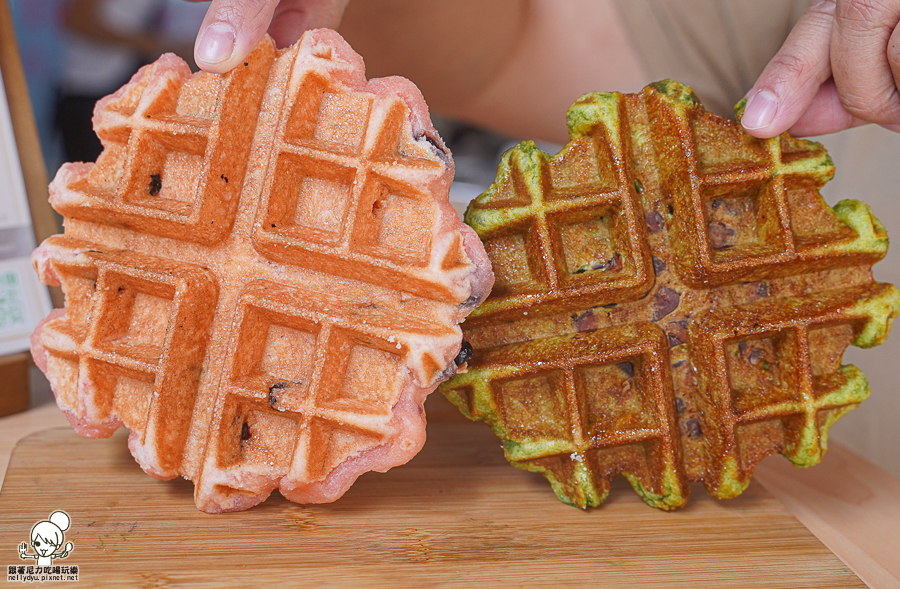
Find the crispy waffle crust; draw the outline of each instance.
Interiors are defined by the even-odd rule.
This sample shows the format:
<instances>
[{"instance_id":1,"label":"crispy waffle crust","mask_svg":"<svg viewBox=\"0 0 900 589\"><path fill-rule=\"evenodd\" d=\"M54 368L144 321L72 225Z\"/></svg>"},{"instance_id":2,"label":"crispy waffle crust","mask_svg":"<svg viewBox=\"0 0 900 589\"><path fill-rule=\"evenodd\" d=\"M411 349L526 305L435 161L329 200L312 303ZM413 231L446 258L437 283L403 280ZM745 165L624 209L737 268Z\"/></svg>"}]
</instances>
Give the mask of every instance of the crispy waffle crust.
<instances>
[{"instance_id":1,"label":"crispy waffle crust","mask_svg":"<svg viewBox=\"0 0 900 589\"><path fill-rule=\"evenodd\" d=\"M489 262L475 233L460 222L446 199L454 170L451 156L432 126L422 97L413 85L400 77L365 81L362 59L332 30L308 31L297 45L279 52L267 37L241 65L227 75L192 74L181 60L169 54L139 71L128 85L98 103L93 122L105 148L96 164L65 164L51 185L51 203L65 218L65 235L47 239L33 255L42 281L64 287L67 306L46 319L32 337L34 358L49 377L58 402L77 431L88 437L110 436L121 425L130 429L129 447L141 466L154 477L193 479L198 508L211 512L245 509L265 499L274 488L297 502L327 502L338 498L363 471L387 469L408 461L424 443L424 397L455 371L461 336L458 324L489 292L492 282Z\"/></svg>"},{"instance_id":2,"label":"crispy waffle crust","mask_svg":"<svg viewBox=\"0 0 900 589\"><path fill-rule=\"evenodd\" d=\"M869 395L867 380L857 368L839 364L847 344L868 347L883 342L900 307L900 295L893 286L872 281L871 266L887 252L887 233L863 203L847 200L830 209L817 191L834 173L832 161L819 144L787 136L762 141L745 134L738 124L705 112L687 86L665 80L634 95L595 93L584 96L568 111L571 142L552 158L527 141L504 154L496 182L467 209L466 220L483 239L497 279L491 297L469 317L464 336L475 350L467 371L442 385L443 392L470 418L487 421L503 440L507 458L516 466L546 475L561 501L582 507L599 505L607 495L610 477L622 473L648 504L667 510L686 503L690 481L699 481L717 498L732 498L746 489L755 466L766 456L779 451L799 467L817 464L825 451L829 426Z\"/></svg>"}]
</instances>

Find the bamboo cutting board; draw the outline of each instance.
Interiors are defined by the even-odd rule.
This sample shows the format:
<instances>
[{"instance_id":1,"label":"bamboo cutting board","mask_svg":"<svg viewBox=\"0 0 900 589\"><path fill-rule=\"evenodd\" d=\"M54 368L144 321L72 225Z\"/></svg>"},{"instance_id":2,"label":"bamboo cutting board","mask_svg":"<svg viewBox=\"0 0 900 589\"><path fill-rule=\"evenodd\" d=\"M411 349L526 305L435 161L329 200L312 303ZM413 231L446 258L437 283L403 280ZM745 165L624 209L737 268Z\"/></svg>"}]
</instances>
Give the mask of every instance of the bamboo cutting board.
<instances>
[{"instance_id":1,"label":"bamboo cutting board","mask_svg":"<svg viewBox=\"0 0 900 589\"><path fill-rule=\"evenodd\" d=\"M303 506L290 503L277 495L247 512L213 516L195 510L189 481L157 481L144 474L129 455L123 430L109 440L86 440L67 429L46 430L22 440L13 454L0 497L0 566L35 563L18 559L17 546L28 539L32 525L56 510L65 510L72 519L65 539L75 545L69 557L53 565L79 565L79 586L140 587L197 586L208 587L303 586L326 587L447 587L496 586L533 587L816 587L862 587L866 586L757 483L737 499L722 503L708 497L698 485L687 508L670 514L647 507L620 478L603 507L585 512L559 503L542 477L510 467L503 459L499 442L485 425L458 420L441 411L429 412L428 441L421 454L408 464L384 474L364 474L343 498L331 505Z\"/></svg>"}]
</instances>

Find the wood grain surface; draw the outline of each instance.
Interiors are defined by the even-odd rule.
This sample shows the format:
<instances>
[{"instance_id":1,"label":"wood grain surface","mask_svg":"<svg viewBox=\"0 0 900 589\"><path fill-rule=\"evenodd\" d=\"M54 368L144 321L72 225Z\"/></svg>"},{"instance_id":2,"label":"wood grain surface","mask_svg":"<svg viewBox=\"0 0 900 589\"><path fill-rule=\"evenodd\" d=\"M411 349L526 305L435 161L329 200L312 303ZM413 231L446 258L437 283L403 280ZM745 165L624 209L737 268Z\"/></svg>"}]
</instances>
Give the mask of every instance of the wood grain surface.
<instances>
[{"instance_id":1,"label":"wood grain surface","mask_svg":"<svg viewBox=\"0 0 900 589\"><path fill-rule=\"evenodd\" d=\"M756 473L756 480L777 499L832 551L840 555L841 559L869 585L881 589L900 589L900 481L838 444L830 444L826 459L821 465L808 469L796 469L786 460L771 459Z\"/></svg>"},{"instance_id":2,"label":"wood grain surface","mask_svg":"<svg viewBox=\"0 0 900 589\"><path fill-rule=\"evenodd\" d=\"M671 514L647 507L620 478L604 507L583 512L559 503L542 477L508 466L496 438L484 425L456 420L436 420L431 416L428 444L411 463L384 474L364 474L343 498L331 505L303 506L288 502L276 494L263 504L243 513L212 516L194 509L191 483L181 480L159 482L142 473L128 452L124 430L107 440L84 440L68 429L51 429L34 434L19 443L11 459L0 498L0 565L19 564L17 545L27 539L32 525L59 508L68 512L73 520L65 539L74 543L72 555L53 564L80 566L80 586L198 586L207 587L269 585L332 587L428 587L435 586L596 587L639 586L656 587L865 587L861 581L760 485L754 484L739 498L726 502L712 500L697 486L688 508Z\"/></svg>"}]
</instances>

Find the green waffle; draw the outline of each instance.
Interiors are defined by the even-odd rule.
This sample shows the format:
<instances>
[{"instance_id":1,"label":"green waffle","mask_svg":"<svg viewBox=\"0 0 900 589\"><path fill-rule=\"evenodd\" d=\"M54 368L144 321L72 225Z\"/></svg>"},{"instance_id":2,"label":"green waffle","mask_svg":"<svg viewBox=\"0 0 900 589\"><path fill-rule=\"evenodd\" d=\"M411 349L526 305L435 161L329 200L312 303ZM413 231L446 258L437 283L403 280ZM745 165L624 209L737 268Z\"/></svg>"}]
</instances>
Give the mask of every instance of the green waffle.
<instances>
[{"instance_id":1,"label":"green waffle","mask_svg":"<svg viewBox=\"0 0 900 589\"><path fill-rule=\"evenodd\" d=\"M799 467L817 464L826 450L828 427L869 396L868 382L856 367L839 363L848 344L867 347L882 343L900 309L900 294L892 285L874 282L870 267L887 253L887 233L865 204L847 199L830 208L817 192L834 174L833 162L820 144L783 135L766 141L746 134L739 124L706 112L688 86L665 80L635 94L591 93L578 100L567 113L571 142L554 157L542 152L531 142L520 143L503 156L495 183L469 206L465 219L479 234L491 259L497 282L491 295L462 327L475 353L466 370L440 387L468 418L487 422L503 441L506 457L515 466L544 474L561 500L580 507L597 506L607 497L612 476L623 474L648 505L669 510L686 504L691 481L701 482L715 498L734 498L746 488L756 465L767 455L780 452Z\"/></svg>"}]
</instances>

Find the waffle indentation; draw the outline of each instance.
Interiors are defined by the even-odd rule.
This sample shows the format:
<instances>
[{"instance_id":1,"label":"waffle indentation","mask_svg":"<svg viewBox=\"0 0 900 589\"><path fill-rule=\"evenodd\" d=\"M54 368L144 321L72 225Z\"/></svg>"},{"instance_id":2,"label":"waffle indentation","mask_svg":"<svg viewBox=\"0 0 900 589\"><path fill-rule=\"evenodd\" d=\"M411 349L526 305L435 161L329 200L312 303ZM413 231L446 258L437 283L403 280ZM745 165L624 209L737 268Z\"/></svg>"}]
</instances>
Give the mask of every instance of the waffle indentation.
<instances>
[{"instance_id":1,"label":"waffle indentation","mask_svg":"<svg viewBox=\"0 0 900 589\"><path fill-rule=\"evenodd\" d=\"M175 115L182 117L195 117L201 119L209 119L215 117L215 105L206 98L211 95L216 95L220 92L222 85L222 79L216 76L197 76L190 79L182 87L175 110Z\"/></svg>"},{"instance_id":2,"label":"waffle indentation","mask_svg":"<svg viewBox=\"0 0 900 589\"><path fill-rule=\"evenodd\" d=\"M737 414L749 413L759 410L769 405L777 405L781 403L797 403L799 399L799 388L800 384L797 380L796 347L796 334L791 331L763 336L753 336L730 342L725 344L725 354L734 410Z\"/></svg>"},{"instance_id":3,"label":"waffle indentation","mask_svg":"<svg viewBox=\"0 0 900 589\"><path fill-rule=\"evenodd\" d=\"M424 325L414 325L380 315L376 307L367 307L371 312L363 322L357 304L344 304L339 298L319 299L307 293L265 282L249 285L241 299L237 331L229 354L228 399L226 412L218 436L218 467L227 469L236 464L235 441L241 433L235 424L247 407L281 417L299 425L297 444L292 447L290 460L293 476L304 482L315 482L348 457L383 443L394 407L410 376L402 367L403 357L409 350L399 342L404 330L429 331ZM258 491L259 481L240 488L246 491ZM267 475L286 474L280 469Z\"/></svg>"},{"instance_id":4,"label":"waffle indentation","mask_svg":"<svg viewBox=\"0 0 900 589\"><path fill-rule=\"evenodd\" d=\"M680 449L673 439L675 408L671 400L671 384L661 355L666 348L665 335L657 326L647 324L601 329L589 333L497 348L476 359L468 372L448 382L452 397L477 398L496 408L498 433L504 438L507 457L517 465L547 474L573 503L598 500L608 489L610 477L625 472L636 487L660 495L659 503L683 503L687 492L680 466ZM478 406L469 403L468 410L478 417ZM496 371L505 376L492 379L489 375ZM640 449L637 457L631 448Z\"/></svg>"},{"instance_id":5,"label":"waffle indentation","mask_svg":"<svg viewBox=\"0 0 900 589\"><path fill-rule=\"evenodd\" d=\"M175 290L171 285L155 283L116 273L104 273L97 284L103 300L99 305L96 328L92 335L93 345L99 349L106 349L150 363L157 363L162 353L162 348L174 306L173 301Z\"/></svg>"},{"instance_id":6,"label":"waffle indentation","mask_svg":"<svg viewBox=\"0 0 900 589\"><path fill-rule=\"evenodd\" d=\"M304 480L320 480L326 476L338 465L347 459L360 453L362 449L375 447L383 443L383 438L371 432L342 424L321 419L312 419L308 429L308 443L309 453L305 462Z\"/></svg>"},{"instance_id":7,"label":"waffle indentation","mask_svg":"<svg viewBox=\"0 0 900 589\"><path fill-rule=\"evenodd\" d=\"M514 439L525 441L533 437L546 437L558 439L571 440L572 432L567 426L569 419L566 409L565 387L562 374L558 372L550 372L496 383L495 397L503 413L504 419Z\"/></svg>"},{"instance_id":8,"label":"waffle indentation","mask_svg":"<svg viewBox=\"0 0 900 589\"><path fill-rule=\"evenodd\" d=\"M400 356L382 348L364 344L359 336L351 333L334 333L330 343L341 359L341 365L327 366L328 374L324 376L323 386L317 396L317 406L338 411L347 411L359 415L371 414L389 417L391 407L399 397L399 372Z\"/></svg>"},{"instance_id":9,"label":"waffle indentation","mask_svg":"<svg viewBox=\"0 0 900 589\"><path fill-rule=\"evenodd\" d=\"M779 220L778 203L774 196L775 185L771 182L751 182L746 183L704 186L701 192L707 221L708 238L714 263L751 258L779 253L786 248L781 240L781 225Z\"/></svg>"},{"instance_id":10,"label":"waffle indentation","mask_svg":"<svg viewBox=\"0 0 900 589\"><path fill-rule=\"evenodd\" d=\"M551 158L529 143L523 143L504 155L496 183L472 204L466 219L480 234L491 259L496 278L495 287L487 303L474 312L473 317L493 315L515 316L525 309L544 314L585 305L597 305L619 300L634 300L644 295L653 285L653 270L646 242L647 230L632 169L624 164L625 155L630 153L632 146L624 119L617 115L625 108L621 99L611 95L598 95L597 119L580 129L566 148ZM585 104L584 108L593 109L595 104Z\"/></svg>"},{"instance_id":11,"label":"waffle indentation","mask_svg":"<svg viewBox=\"0 0 900 589\"><path fill-rule=\"evenodd\" d=\"M193 77L185 64L171 55L143 69L127 90L98 103L97 132L106 145L104 152L83 178L60 188L53 204L60 213L74 218L146 231L154 235L207 244L219 243L231 228L237 209L256 121L245 113L258 109L274 54L274 46L263 42L247 59L248 66L237 68L223 78L204 74ZM67 182L72 169L64 166L57 177L57 182Z\"/></svg>"},{"instance_id":12,"label":"waffle indentation","mask_svg":"<svg viewBox=\"0 0 900 589\"><path fill-rule=\"evenodd\" d=\"M153 393L153 378L145 374L135 373L130 375L124 374L118 375L114 387L112 408L128 429L143 429L146 425L150 409L150 403Z\"/></svg>"},{"instance_id":13,"label":"waffle indentation","mask_svg":"<svg viewBox=\"0 0 900 589\"><path fill-rule=\"evenodd\" d=\"M299 401L303 397L311 381L316 348L316 341L320 326L306 318L281 314L266 308L247 306L242 317L232 371L235 383L245 388L248 394L262 397L266 392L266 401L272 401L270 393L274 386L277 390L277 404L280 409L292 405L291 401Z\"/></svg>"},{"instance_id":14,"label":"waffle indentation","mask_svg":"<svg viewBox=\"0 0 900 589\"><path fill-rule=\"evenodd\" d=\"M369 181L360 199L352 248L357 251L397 264L412 263L419 265L425 264L431 247L433 209L431 203L420 194L386 178L372 176Z\"/></svg>"},{"instance_id":15,"label":"waffle indentation","mask_svg":"<svg viewBox=\"0 0 900 589\"><path fill-rule=\"evenodd\" d=\"M865 245L854 256L832 246L843 241L849 243L861 237L826 206L817 189L833 175L833 164L821 146L792 139L764 140L751 137L734 124L703 111L695 104L685 103L676 85L672 84L663 92L645 91L643 95L653 131L653 140L659 154L662 192L673 197L673 234L691 247L676 247L676 267L685 282L694 287L712 287L733 281L769 279L828 266L835 267L874 262L878 257Z\"/></svg>"},{"instance_id":16,"label":"waffle indentation","mask_svg":"<svg viewBox=\"0 0 900 589\"><path fill-rule=\"evenodd\" d=\"M344 144L351 147L358 147L362 140L367 125L371 99L360 95L337 93L324 93L320 105L318 121L315 131L315 138L319 140Z\"/></svg>"},{"instance_id":17,"label":"waffle indentation","mask_svg":"<svg viewBox=\"0 0 900 589\"><path fill-rule=\"evenodd\" d=\"M275 411L265 410L251 404L239 403L230 418L226 436L231 443L224 446L221 461L224 466L249 465L257 473L265 473L271 475L284 474L288 471L298 436L298 422L293 416L280 414Z\"/></svg>"},{"instance_id":18,"label":"waffle indentation","mask_svg":"<svg viewBox=\"0 0 900 589\"><path fill-rule=\"evenodd\" d=\"M294 240L299 239L333 245L339 244L343 236L344 220L350 205L351 189L356 173L354 169L310 158L284 154L278 161L273 189L269 201L268 211L264 222L271 232L286 233Z\"/></svg>"},{"instance_id":19,"label":"waffle indentation","mask_svg":"<svg viewBox=\"0 0 900 589\"><path fill-rule=\"evenodd\" d=\"M790 177L785 179L786 200L791 213L791 230L798 249L803 250L845 240L852 240L855 236L854 232L836 217L832 209L825 205L815 187L803 179Z\"/></svg>"},{"instance_id":20,"label":"waffle indentation","mask_svg":"<svg viewBox=\"0 0 900 589\"><path fill-rule=\"evenodd\" d=\"M339 181L321 178L306 177L300 188L295 218L295 222L306 227L317 227L328 233L339 235L343 218L350 192L349 186Z\"/></svg>"},{"instance_id":21,"label":"waffle indentation","mask_svg":"<svg viewBox=\"0 0 900 589\"><path fill-rule=\"evenodd\" d=\"M563 213L548 217L551 238L557 251L557 262L563 262L563 266L557 269L561 282L566 285L575 285L581 282L612 283L634 273L633 258L629 256L629 243L626 235L627 227L622 227L621 214L616 207L598 207Z\"/></svg>"},{"instance_id":22,"label":"waffle indentation","mask_svg":"<svg viewBox=\"0 0 900 589\"><path fill-rule=\"evenodd\" d=\"M307 381L312 372L315 355L315 334L309 331L274 324L269 327L265 343L260 367L262 372L279 379L295 383Z\"/></svg>"},{"instance_id":23,"label":"waffle indentation","mask_svg":"<svg viewBox=\"0 0 900 589\"><path fill-rule=\"evenodd\" d=\"M584 403L586 429L590 437L615 438L622 432L638 432L642 430L649 433L657 427L656 406L657 399L647 395L648 391L642 380L640 368L636 371L635 364L640 364L636 359L604 365L584 366L576 372L576 382Z\"/></svg>"},{"instance_id":24,"label":"waffle indentation","mask_svg":"<svg viewBox=\"0 0 900 589\"><path fill-rule=\"evenodd\" d=\"M253 243L257 250L271 260L356 279L367 277L376 281L395 281L401 277L412 292L430 297L447 295L427 275L435 230L436 210L425 185L408 179L410 173L427 175L444 167L443 154L436 154L424 141L411 140L409 109L402 100L355 90L316 71L301 75L284 96L284 131L276 137L269 157L278 171L265 179ZM327 60L330 68L346 67L338 60ZM420 269L410 272L409 264Z\"/></svg>"},{"instance_id":25,"label":"waffle indentation","mask_svg":"<svg viewBox=\"0 0 900 589\"><path fill-rule=\"evenodd\" d=\"M769 161L769 154L764 143L743 132L729 121L708 113L701 113L690 120L693 142L697 150L698 171L701 175L766 166Z\"/></svg>"},{"instance_id":26,"label":"waffle indentation","mask_svg":"<svg viewBox=\"0 0 900 589\"><path fill-rule=\"evenodd\" d=\"M196 266L125 252L89 252L70 257L71 261L58 267L70 303L64 317L48 323L42 336L42 343L59 370L70 376L55 386L65 399L64 408L78 411L79 416L94 423L98 431L110 434L122 423L140 433L138 445L146 445L154 460L153 468L165 476L175 472L180 462L191 419L191 408L199 386L211 318L215 308L217 284L209 272ZM77 244L57 236L49 242L58 247L71 247ZM68 382L76 373L78 382Z\"/></svg>"},{"instance_id":27,"label":"waffle indentation","mask_svg":"<svg viewBox=\"0 0 900 589\"><path fill-rule=\"evenodd\" d=\"M814 379L835 373L841 368L841 355L837 352L844 349L853 342L855 335L852 323L841 322L836 324L812 325L808 332L810 363L811 373Z\"/></svg>"},{"instance_id":28,"label":"waffle indentation","mask_svg":"<svg viewBox=\"0 0 900 589\"><path fill-rule=\"evenodd\" d=\"M618 180L607 141L598 141L592 137L585 137L572 142L557 156L550 161L550 179L554 189L548 196L554 199L560 199L588 191L600 193L616 191Z\"/></svg>"},{"instance_id":29,"label":"waffle indentation","mask_svg":"<svg viewBox=\"0 0 900 589\"><path fill-rule=\"evenodd\" d=\"M754 466L763 456L775 451L781 452L798 464L813 464L820 459L826 430L820 429L819 414L823 412L843 412L861 402L869 393L860 380L864 378L853 366L840 366L838 359L853 335L844 313L856 296L873 296L856 289L824 293L821 301L805 299L784 299L780 302L769 301L710 312L707 319L694 323L690 328L695 357L705 359L697 364L700 374L701 407L706 408L701 423L703 431L716 433L705 437L716 466L710 470L716 474L704 481L709 489L720 496L734 496L747 485ZM819 350L811 354L811 335ZM746 334L738 338L732 337L734 333Z\"/></svg>"},{"instance_id":30,"label":"waffle indentation","mask_svg":"<svg viewBox=\"0 0 900 589\"><path fill-rule=\"evenodd\" d=\"M285 141L300 145L306 145L322 151L337 151L343 153L359 153L368 127L373 98L370 94L349 92L318 74L307 74L301 83L288 120L284 136Z\"/></svg>"},{"instance_id":31,"label":"waffle indentation","mask_svg":"<svg viewBox=\"0 0 900 589\"><path fill-rule=\"evenodd\" d=\"M492 262L492 267L495 277L494 293L518 294L538 291L546 287L546 283L540 257L536 251L538 236L534 229L524 230L494 237L485 241L484 245Z\"/></svg>"}]
</instances>

